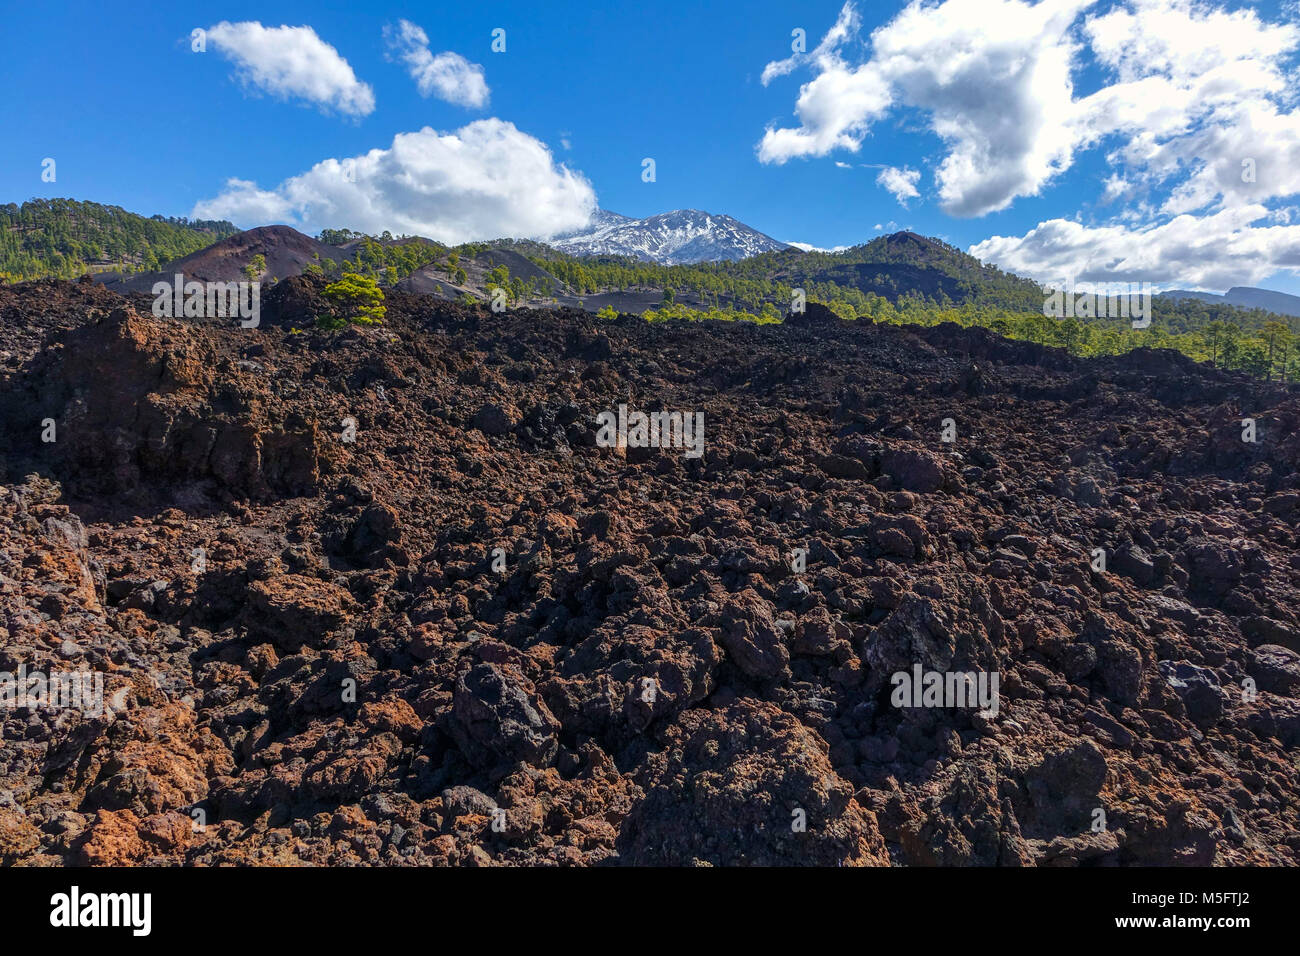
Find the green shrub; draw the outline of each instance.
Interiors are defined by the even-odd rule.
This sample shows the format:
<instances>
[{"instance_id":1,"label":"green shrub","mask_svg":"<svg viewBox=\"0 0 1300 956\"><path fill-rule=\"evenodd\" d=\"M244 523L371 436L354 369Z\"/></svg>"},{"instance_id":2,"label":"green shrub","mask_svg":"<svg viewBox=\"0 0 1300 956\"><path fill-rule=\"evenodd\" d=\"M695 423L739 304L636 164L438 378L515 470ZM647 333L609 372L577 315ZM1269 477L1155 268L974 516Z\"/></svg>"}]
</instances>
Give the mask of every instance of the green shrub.
<instances>
[{"instance_id":1,"label":"green shrub","mask_svg":"<svg viewBox=\"0 0 1300 956\"><path fill-rule=\"evenodd\" d=\"M318 319L318 324L328 328L338 328L349 323L367 325L379 324L386 314L383 293L375 279L346 272L342 278L326 286L322 293L335 309L331 316Z\"/></svg>"}]
</instances>

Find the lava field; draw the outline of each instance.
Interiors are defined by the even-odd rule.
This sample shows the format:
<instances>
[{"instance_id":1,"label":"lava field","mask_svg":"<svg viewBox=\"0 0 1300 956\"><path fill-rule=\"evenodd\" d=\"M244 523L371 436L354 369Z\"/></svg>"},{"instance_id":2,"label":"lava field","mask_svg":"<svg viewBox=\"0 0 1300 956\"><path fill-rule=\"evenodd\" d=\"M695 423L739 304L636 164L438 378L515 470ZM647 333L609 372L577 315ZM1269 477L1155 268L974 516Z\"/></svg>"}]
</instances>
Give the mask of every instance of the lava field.
<instances>
[{"instance_id":1,"label":"lava field","mask_svg":"<svg viewBox=\"0 0 1300 956\"><path fill-rule=\"evenodd\" d=\"M391 291L383 325L319 331L321 281L303 275L265 292L260 327L152 317L148 297L52 280L0 288L0 673L102 675L103 708L24 705L0 684L0 865L692 865L1067 866L1300 864L1300 393L1154 350L1090 361L974 329L842 323L817 307L780 325L599 319L580 310L494 312ZM598 441L597 417L618 408L703 415L704 453ZM996 677L995 707L921 696L898 706L899 674Z\"/></svg>"}]
</instances>

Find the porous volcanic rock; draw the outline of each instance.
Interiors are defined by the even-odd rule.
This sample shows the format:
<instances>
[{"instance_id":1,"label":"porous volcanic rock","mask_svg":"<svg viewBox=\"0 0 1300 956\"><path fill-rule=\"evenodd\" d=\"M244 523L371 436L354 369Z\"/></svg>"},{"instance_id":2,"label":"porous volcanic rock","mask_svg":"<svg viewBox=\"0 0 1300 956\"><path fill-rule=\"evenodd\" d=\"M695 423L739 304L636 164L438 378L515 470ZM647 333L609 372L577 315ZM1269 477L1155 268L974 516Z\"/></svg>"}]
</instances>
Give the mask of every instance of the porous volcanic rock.
<instances>
[{"instance_id":1,"label":"porous volcanic rock","mask_svg":"<svg viewBox=\"0 0 1300 956\"><path fill-rule=\"evenodd\" d=\"M842 321L818 307L783 325L605 319L574 310L492 312L389 289L382 325L317 329L323 280L304 274L271 290L260 327L152 317L147 296L52 280L0 287L0 865L1298 865L1300 844L1300 394L1151 349L1090 360L949 323L930 328ZM619 408L704 415L704 449L598 447L596 415ZM5 703L5 678L20 671L101 677L103 704ZM1241 418L1257 420L1257 442L1242 442Z\"/></svg>"}]
</instances>

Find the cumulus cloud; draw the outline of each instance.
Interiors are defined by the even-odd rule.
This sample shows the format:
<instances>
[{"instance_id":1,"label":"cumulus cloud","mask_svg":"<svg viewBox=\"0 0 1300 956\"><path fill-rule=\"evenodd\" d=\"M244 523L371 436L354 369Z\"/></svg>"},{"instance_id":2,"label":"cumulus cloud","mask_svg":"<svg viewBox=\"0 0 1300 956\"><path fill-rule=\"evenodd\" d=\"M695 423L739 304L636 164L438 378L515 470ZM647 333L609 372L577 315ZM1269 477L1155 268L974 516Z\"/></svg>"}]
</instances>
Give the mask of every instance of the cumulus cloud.
<instances>
[{"instance_id":1,"label":"cumulus cloud","mask_svg":"<svg viewBox=\"0 0 1300 956\"><path fill-rule=\"evenodd\" d=\"M1110 154L1114 171L1104 182L1103 200L1141 196L1110 224L1086 225L1064 219L1041 223L1020 237L995 237L972 248L972 253L1041 278L1047 273L1100 280L1113 276L1181 286L1218 288L1258 282L1279 271L1300 268L1300 232L1290 224L1290 207L1269 206L1300 192L1300 114L1294 110L1293 74L1288 61L1300 45L1300 30L1293 24L1266 23L1251 9L1231 11L1184 0L1139 0L1087 20L1083 28L1093 52L1118 80L1077 102L1080 137L1094 144L1116 136L1121 146Z\"/></svg>"},{"instance_id":2,"label":"cumulus cloud","mask_svg":"<svg viewBox=\"0 0 1300 956\"><path fill-rule=\"evenodd\" d=\"M886 166L877 175L876 182L893 195L898 202L905 206L908 199L917 198L920 194L916 187L921 172L905 167L901 169L896 167Z\"/></svg>"},{"instance_id":3,"label":"cumulus cloud","mask_svg":"<svg viewBox=\"0 0 1300 956\"><path fill-rule=\"evenodd\" d=\"M297 99L317 105L324 111L332 110L348 116L363 117L374 111L375 101L372 88L357 79L352 68L333 46L325 42L308 26L265 27L257 21L233 23L223 21L207 29L207 38L216 50L235 65L237 78L245 87L259 90L284 99Z\"/></svg>"},{"instance_id":4,"label":"cumulus cloud","mask_svg":"<svg viewBox=\"0 0 1300 956\"><path fill-rule=\"evenodd\" d=\"M555 163L548 146L507 122L494 118L475 121L454 132L441 133L429 128L396 135L390 147L343 159L328 159L268 190L246 180L230 179L222 193L193 207L197 218L230 219L244 228L280 221L310 231L341 226L364 232L420 235L451 244L496 237L545 238L585 227L596 207L596 193L583 175Z\"/></svg>"},{"instance_id":5,"label":"cumulus cloud","mask_svg":"<svg viewBox=\"0 0 1300 956\"><path fill-rule=\"evenodd\" d=\"M1095 58L1115 75L1118 81L1077 102L1079 135L1086 142L1097 142L1113 134L1122 140L1113 160L1134 183L1150 188L1172 186L1161 211L1172 215L1204 209L1218 203L1250 203L1300 192L1300 114L1286 109L1292 95L1287 59L1300 45L1300 30L1293 24L1268 24L1252 10L1229 11L1181 0L1134 0L1131 7L1121 7L1087 20L1083 27Z\"/></svg>"},{"instance_id":6,"label":"cumulus cloud","mask_svg":"<svg viewBox=\"0 0 1300 956\"><path fill-rule=\"evenodd\" d=\"M1080 154L1115 135L1122 140L1116 159L1156 183L1193 170L1192 181L1169 200L1170 214L1200 208L1222 196L1245 202L1293 192L1300 186L1300 115L1280 108L1291 74L1284 59L1300 45L1300 30L1293 24L1265 24L1253 10L1228 11L1184 0L1136 0L1096 16L1082 17L1097 0L948 0L934 5L916 0L870 36L870 57L854 65L843 53L860 27L850 2L815 52L767 65L766 79L807 65L817 74L800 89L795 108L800 126L768 129L759 144L759 159L773 164L843 149L857 152L873 124L898 107L920 109L947 151L936 177L944 210L958 216L976 216L1006 208L1017 197L1035 195ZM1075 99L1073 72L1085 50L1112 81L1085 97ZM1274 177L1242 182L1240 157L1224 153L1248 141Z\"/></svg>"},{"instance_id":7,"label":"cumulus cloud","mask_svg":"<svg viewBox=\"0 0 1300 956\"><path fill-rule=\"evenodd\" d=\"M390 48L406 65L422 96L427 98L433 96L450 103L479 110L487 105L490 95L482 66L471 62L459 54L448 51L435 55L430 51L428 38L423 28L403 18L396 29L387 26L384 32Z\"/></svg>"},{"instance_id":8,"label":"cumulus cloud","mask_svg":"<svg viewBox=\"0 0 1300 956\"><path fill-rule=\"evenodd\" d=\"M1147 281L1159 286L1222 289L1235 285L1257 283L1280 270L1300 268L1300 226L1291 226L1260 204L1225 209L1205 216L1181 215L1163 223L1134 226L1119 224L1088 226L1061 218L1043 222L1021 237L992 237L971 247L971 255L1050 284L1066 278L1090 282L1117 281Z\"/></svg>"},{"instance_id":9,"label":"cumulus cloud","mask_svg":"<svg viewBox=\"0 0 1300 956\"><path fill-rule=\"evenodd\" d=\"M805 59L817 75L800 89L795 108L800 126L767 129L757 150L762 162L783 163L795 157L823 156L838 148L857 152L873 125L896 107L911 107L928 112L931 130L943 140L948 151L936 174L940 200L948 213L971 217L1007 207L1016 196L1032 194L1066 165L1072 148L1069 127L1073 113L1070 68L1076 47L1065 30L1093 0L1044 0L1036 5L1016 0L952 0L930 5L914 0L896 18L871 34L871 57L856 65L846 57L859 21L850 2L816 50ZM763 76L787 73L801 63L789 60L769 65Z\"/></svg>"},{"instance_id":10,"label":"cumulus cloud","mask_svg":"<svg viewBox=\"0 0 1300 956\"><path fill-rule=\"evenodd\" d=\"M1296 111L1295 56L1300 47L1300 28L1293 22L1267 22L1256 12L1198 0L913 0L864 42L850 1L814 53L768 64L767 81L807 67L814 76L800 88L795 104L796 126L768 129L757 147L760 160L773 164L845 150L858 152L876 123L905 110L919 115L944 146L934 178L941 207L954 216L977 216L1005 209L1018 198L1038 195L1089 150L1103 150L1109 170L1096 180L1095 200L1118 204L1113 222L1087 226L1062 219L1042 223L1022 237L996 237L974 248L1003 267L1042 270L1049 251L1059 256L1048 272L1138 265L1175 282L1249 281L1290 265L1289 227L1277 205L1300 192L1300 111ZM1081 263L1075 239L1108 251Z\"/></svg>"},{"instance_id":11,"label":"cumulus cloud","mask_svg":"<svg viewBox=\"0 0 1300 956\"><path fill-rule=\"evenodd\" d=\"M866 69L852 70L835 57L828 57L819 75L801 88L795 109L803 124L797 128L768 128L758 146L758 156L763 163L782 164L793 158L821 156L839 148L857 152L873 121L885 115L892 102L887 82L874 71Z\"/></svg>"},{"instance_id":12,"label":"cumulus cloud","mask_svg":"<svg viewBox=\"0 0 1300 956\"><path fill-rule=\"evenodd\" d=\"M199 202L195 207L195 211L201 209L219 211L219 218L250 227L269 224L288 223L294 216L293 205L288 198L274 191L260 190L255 182L231 177L226 183L224 192L216 199Z\"/></svg>"}]
</instances>

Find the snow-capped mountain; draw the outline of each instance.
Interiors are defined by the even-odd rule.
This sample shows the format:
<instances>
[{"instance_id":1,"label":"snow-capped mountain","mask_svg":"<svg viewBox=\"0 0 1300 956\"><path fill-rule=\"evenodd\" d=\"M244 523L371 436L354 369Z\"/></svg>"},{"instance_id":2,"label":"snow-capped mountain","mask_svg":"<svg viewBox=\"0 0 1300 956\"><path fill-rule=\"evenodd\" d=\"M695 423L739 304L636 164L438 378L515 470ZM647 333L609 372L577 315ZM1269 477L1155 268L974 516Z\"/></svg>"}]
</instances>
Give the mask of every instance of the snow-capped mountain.
<instances>
[{"instance_id":1,"label":"snow-capped mountain","mask_svg":"<svg viewBox=\"0 0 1300 956\"><path fill-rule=\"evenodd\" d=\"M554 239L549 244L571 255L620 255L667 264L680 264L719 260L738 260L764 252L788 248L785 244L755 230L729 216L712 214L697 210L676 210L643 219L635 219L599 209L586 229Z\"/></svg>"}]
</instances>

